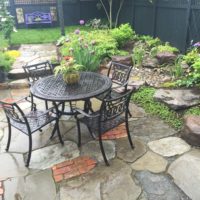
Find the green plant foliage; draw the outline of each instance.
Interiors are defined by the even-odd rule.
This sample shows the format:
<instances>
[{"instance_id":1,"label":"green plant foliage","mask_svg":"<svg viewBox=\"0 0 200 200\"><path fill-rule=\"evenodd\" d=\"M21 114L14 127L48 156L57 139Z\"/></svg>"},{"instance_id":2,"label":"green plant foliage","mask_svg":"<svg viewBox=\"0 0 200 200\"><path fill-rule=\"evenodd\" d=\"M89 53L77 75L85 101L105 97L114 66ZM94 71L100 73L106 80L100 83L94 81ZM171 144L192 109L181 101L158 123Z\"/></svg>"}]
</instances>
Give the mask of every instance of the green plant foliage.
<instances>
[{"instance_id":1,"label":"green plant foliage","mask_svg":"<svg viewBox=\"0 0 200 200\"><path fill-rule=\"evenodd\" d=\"M200 58L200 56L197 49L196 48L192 50L186 54L183 58L186 62L186 63L190 65L195 64L193 63L197 60L196 59Z\"/></svg>"},{"instance_id":2,"label":"green plant foliage","mask_svg":"<svg viewBox=\"0 0 200 200\"><path fill-rule=\"evenodd\" d=\"M138 46L134 48L133 51L132 58L134 65L141 66L145 53L145 49L141 46Z\"/></svg>"},{"instance_id":3,"label":"green plant foliage","mask_svg":"<svg viewBox=\"0 0 200 200\"><path fill-rule=\"evenodd\" d=\"M174 78L178 78L183 76L184 75L184 71L182 66L183 56L181 55L177 57L175 61L174 66L172 68L171 73Z\"/></svg>"},{"instance_id":4,"label":"green plant foliage","mask_svg":"<svg viewBox=\"0 0 200 200\"><path fill-rule=\"evenodd\" d=\"M175 53L179 53L179 50L176 48L171 46L167 43L163 44L165 45L159 45L155 47L152 48L150 53L153 57L154 56L158 53L166 52Z\"/></svg>"},{"instance_id":5,"label":"green plant foliage","mask_svg":"<svg viewBox=\"0 0 200 200\"><path fill-rule=\"evenodd\" d=\"M200 107L198 106L190 108L183 114L186 115L190 115L188 114L200 116Z\"/></svg>"},{"instance_id":6,"label":"green plant foliage","mask_svg":"<svg viewBox=\"0 0 200 200\"><path fill-rule=\"evenodd\" d=\"M15 60L5 53L1 52L0 52L0 70L5 71L9 71L10 70L12 65L14 61Z\"/></svg>"},{"instance_id":7,"label":"green plant foliage","mask_svg":"<svg viewBox=\"0 0 200 200\"><path fill-rule=\"evenodd\" d=\"M136 103L143 107L145 110L147 112L154 115L158 116L173 127L177 129L179 129L182 127L183 123L180 117L175 112L170 110L167 106L159 102L155 102L153 96L155 92L155 89L153 88L148 87L144 87L142 88L132 96L132 100Z\"/></svg>"},{"instance_id":8,"label":"green plant foliage","mask_svg":"<svg viewBox=\"0 0 200 200\"><path fill-rule=\"evenodd\" d=\"M109 27L109 23L106 21L101 19L93 18L95 19L88 20L86 24L86 26L90 27L94 29L108 29Z\"/></svg>"},{"instance_id":9,"label":"green plant foliage","mask_svg":"<svg viewBox=\"0 0 200 200\"><path fill-rule=\"evenodd\" d=\"M116 40L120 48L122 46L127 42L132 39L135 34L135 33L129 24L123 24L119 26L119 28L112 29L111 32L112 37Z\"/></svg>"},{"instance_id":10,"label":"green plant foliage","mask_svg":"<svg viewBox=\"0 0 200 200\"><path fill-rule=\"evenodd\" d=\"M141 35L143 36L139 36L138 39L139 40L145 42L150 48L155 47L162 44L161 40L158 38L154 38L150 36L146 35Z\"/></svg>"},{"instance_id":11,"label":"green plant foliage","mask_svg":"<svg viewBox=\"0 0 200 200\"><path fill-rule=\"evenodd\" d=\"M177 86L176 82L163 82L165 83L161 84L161 87L168 88L176 88Z\"/></svg>"}]
</instances>

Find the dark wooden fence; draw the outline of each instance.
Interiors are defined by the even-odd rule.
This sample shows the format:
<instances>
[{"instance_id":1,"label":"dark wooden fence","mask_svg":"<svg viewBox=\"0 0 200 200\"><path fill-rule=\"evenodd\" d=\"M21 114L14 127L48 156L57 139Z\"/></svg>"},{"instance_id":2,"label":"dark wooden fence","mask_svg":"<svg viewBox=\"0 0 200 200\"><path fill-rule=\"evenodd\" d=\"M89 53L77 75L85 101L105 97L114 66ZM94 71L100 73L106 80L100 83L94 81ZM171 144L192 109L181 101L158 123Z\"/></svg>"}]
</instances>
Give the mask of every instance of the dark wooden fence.
<instances>
[{"instance_id":1,"label":"dark wooden fence","mask_svg":"<svg viewBox=\"0 0 200 200\"><path fill-rule=\"evenodd\" d=\"M140 34L150 35L154 37L159 37L161 40L170 42L173 45L177 47L182 51L185 51L192 41L200 41L200 0L153 0L154 2L153 4L146 0L126 0L122 12L120 16L120 23L129 22L134 28L137 33Z\"/></svg>"},{"instance_id":2,"label":"dark wooden fence","mask_svg":"<svg viewBox=\"0 0 200 200\"><path fill-rule=\"evenodd\" d=\"M25 21L25 14L27 13L31 13L36 11L43 12L49 12L52 14L53 18L53 22L51 26L58 26L59 24L58 17L57 4L57 0L9 0L10 2L10 10L12 15L15 16L17 29L18 28L22 28L27 27ZM96 6L97 2L97 0L63 0L63 9L64 19L65 25L76 25L78 24L80 19L82 19L86 20L96 18L100 18L104 17L104 13L103 10L98 10ZM44 28L44 24L39 25ZM35 27L39 27L40 26L38 25L34 25ZM46 25L49 26L51 25Z\"/></svg>"}]
</instances>

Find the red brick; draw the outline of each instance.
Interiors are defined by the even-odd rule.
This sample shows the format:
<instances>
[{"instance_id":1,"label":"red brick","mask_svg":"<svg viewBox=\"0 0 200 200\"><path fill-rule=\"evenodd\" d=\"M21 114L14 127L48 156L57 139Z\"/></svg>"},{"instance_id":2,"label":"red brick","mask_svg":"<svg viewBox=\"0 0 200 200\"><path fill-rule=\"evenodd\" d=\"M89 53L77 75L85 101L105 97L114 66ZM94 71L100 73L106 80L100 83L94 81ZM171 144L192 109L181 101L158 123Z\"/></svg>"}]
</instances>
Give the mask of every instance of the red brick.
<instances>
[{"instance_id":1,"label":"red brick","mask_svg":"<svg viewBox=\"0 0 200 200\"><path fill-rule=\"evenodd\" d=\"M53 170L53 174L56 175L58 175L66 173L72 170L71 169L71 168L67 166L67 167L60 168Z\"/></svg>"},{"instance_id":2,"label":"red brick","mask_svg":"<svg viewBox=\"0 0 200 200\"><path fill-rule=\"evenodd\" d=\"M81 175L80 174L80 172L79 171L75 169L75 170L69 172L65 174L64 175L64 179L67 179Z\"/></svg>"},{"instance_id":3,"label":"red brick","mask_svg":"<svg viewBox=\"0 0 200 200\"><path fill-rule=\"evenodd\" d=\"M55 182L59 182L63 180L63 175L55 175L54 178Z\"/></svg>"},{"instance_id":4,"label":"red brick","mask_svg":"<svg viewBox=\"0 0 200 200\"><path fill-rule=\"evenodd\" d=\"M87 172L94 168L96 165L94 164L95 165L91 165L87 166Z\"/></svg>"},{"instance_id":5,"label":"red brick","mask_svg":"<svg viewBox=\"0 0 200 200\"><path fill-rule=\"evenodd\" d=\"M92 165L98 163L96 161L92 159L88 159L87 161L87 165Z\"/></svg>"},{"instance_id":6,"label":"red brick","mask_svg":"<svg viewBox=\"0 0 200 200\"><path fill-rule=\"evenodd\" d=\"M72 165L74 162L73 160L67 160L69 161L65 161L56 165L56 166L54 167L59 168L66 166Z\"/></svg>"},{"instance_id":7,"label":"red brick","mask_svg":"<svg viewBox=\"0 0 200 200\"><path fill-rule=\"evenodd\" d=\"M0 195L3 195L4 191L3 188L0 188Z\"/></svg>"}]
</instances>

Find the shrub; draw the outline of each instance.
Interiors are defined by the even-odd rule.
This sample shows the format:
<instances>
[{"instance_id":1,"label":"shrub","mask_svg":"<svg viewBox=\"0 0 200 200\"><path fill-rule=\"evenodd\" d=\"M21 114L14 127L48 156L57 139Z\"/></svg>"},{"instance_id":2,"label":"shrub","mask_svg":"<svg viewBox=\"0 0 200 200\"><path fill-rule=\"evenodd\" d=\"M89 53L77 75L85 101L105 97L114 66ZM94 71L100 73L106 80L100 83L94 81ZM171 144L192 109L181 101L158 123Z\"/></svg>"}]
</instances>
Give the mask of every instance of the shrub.
<instances>
[{"instance_id":1,"label":"shrub","mask_svg":"<svg viewBox=\"0 0 200 200\"><path fill-rule=\"evenodd\" d=\"M142 106L145 110L147 112L154 115L158 116L173 127L177 129L179 129L182 127L183 123L180 117L175 112L170 110L167 106L159 102L155 102L153 97L156 89L148 87L144 87L142 88L132 96L132 100Z\"/></svg>"},{"instance_id":2,"label":"shrub","mask_svg":"<svg viewBox=\"0 0 200 200\"><path fill-rule=\"evenodd\" d=\"M137 46L139 47L135 47L133 50L132 58L134 65L136 65L140 66L141 65L145 54L145 49L141 46Z\"/></svg>"},{"instance_id":3,"label":"shrub","mask_svg":"<svg viewBox=\"0 0 200 200\"><path fill-rule=\"evenodd\" d=\"M10 70L12 65L14 61L15 60L8 55L2 52L0 52L0 70L5 71L9 71Z\"/></svg>"},{"instance_id":4,"label":"shrub","mask_svg":"<svg viewBox=\"0 0 200 200\"><path fill-rule=\"evenodd\" d=\"M143 36L139 36L138 40L145 42L150 48L155 47L162 44L161 40L158 38L154 38L150 36L146 35L148 36L145 35L141 35Z\"/></svg>"},{"instance_id":5,"label":"shrub","mask_svg":"<svg viewBox=\"0 0 200 200\"><path fill-rule=\"evenodd\" d=\"M196 48L192 50L186 54L183 58L183 61L184 59L187 63L187 64L191 65L194 64L195 61L199 58L200 58L200 56L198 52L198 48L197 50Z\"/></svg>"},{"instance_id":6,"label":"shrub","mask_svg":"<svg viewBox=\"0 0 200 200\"><path fill-rule=\"evenodd\" d=\"M132 39L135 33L129 24L123 24L118 27L120 28L116 28L112 30L111 29L111 34L112 36L117 42L120 48L122 46L127 42Z\"/></svg>"}]
</instances>

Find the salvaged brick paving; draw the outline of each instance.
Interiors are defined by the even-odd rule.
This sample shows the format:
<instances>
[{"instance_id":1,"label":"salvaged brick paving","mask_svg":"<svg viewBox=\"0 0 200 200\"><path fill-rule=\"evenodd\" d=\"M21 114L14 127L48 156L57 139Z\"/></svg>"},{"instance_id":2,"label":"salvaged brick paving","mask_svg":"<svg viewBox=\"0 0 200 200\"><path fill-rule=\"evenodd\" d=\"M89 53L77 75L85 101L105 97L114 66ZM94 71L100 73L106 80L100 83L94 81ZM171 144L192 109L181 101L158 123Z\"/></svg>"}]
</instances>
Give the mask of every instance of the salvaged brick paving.
<instances>
[{"instance_id":1,"label":"salvaged brick paving","mask_svg":"<svg viewBox=\"0 0 200 200\"><path fill-rule=\"evenodd\" d=\"M115 128L109 131L108 131L102 135L102 139L105 140L117 139L127 137L127 134L125 125L124 123Z\"/></svg>"},{"instance_id":2,"label":"salvaged brick paving","mask_svg":"<svg viewBox=\"0 0 200 200\"><path fill-rule=\"evenodd\" d=\"M96 166L97 162L93 159L87 156L80 156L80 157L60 163L52 167L53 175L55 182L59 182L63 180L78 176L79 176L88 172L94 168Z\"/></svg>"},{"instance_id":3,"label":"salvaged brick paving","mask_svg":"<svg viewBox=\"0 0 200 200\"><path fill-rule=\"evenodd\" d=\"M3 195L4 191L3 186L3 182L0 181L0 200L3 199Z\"/></svg>"}]
</instances>

